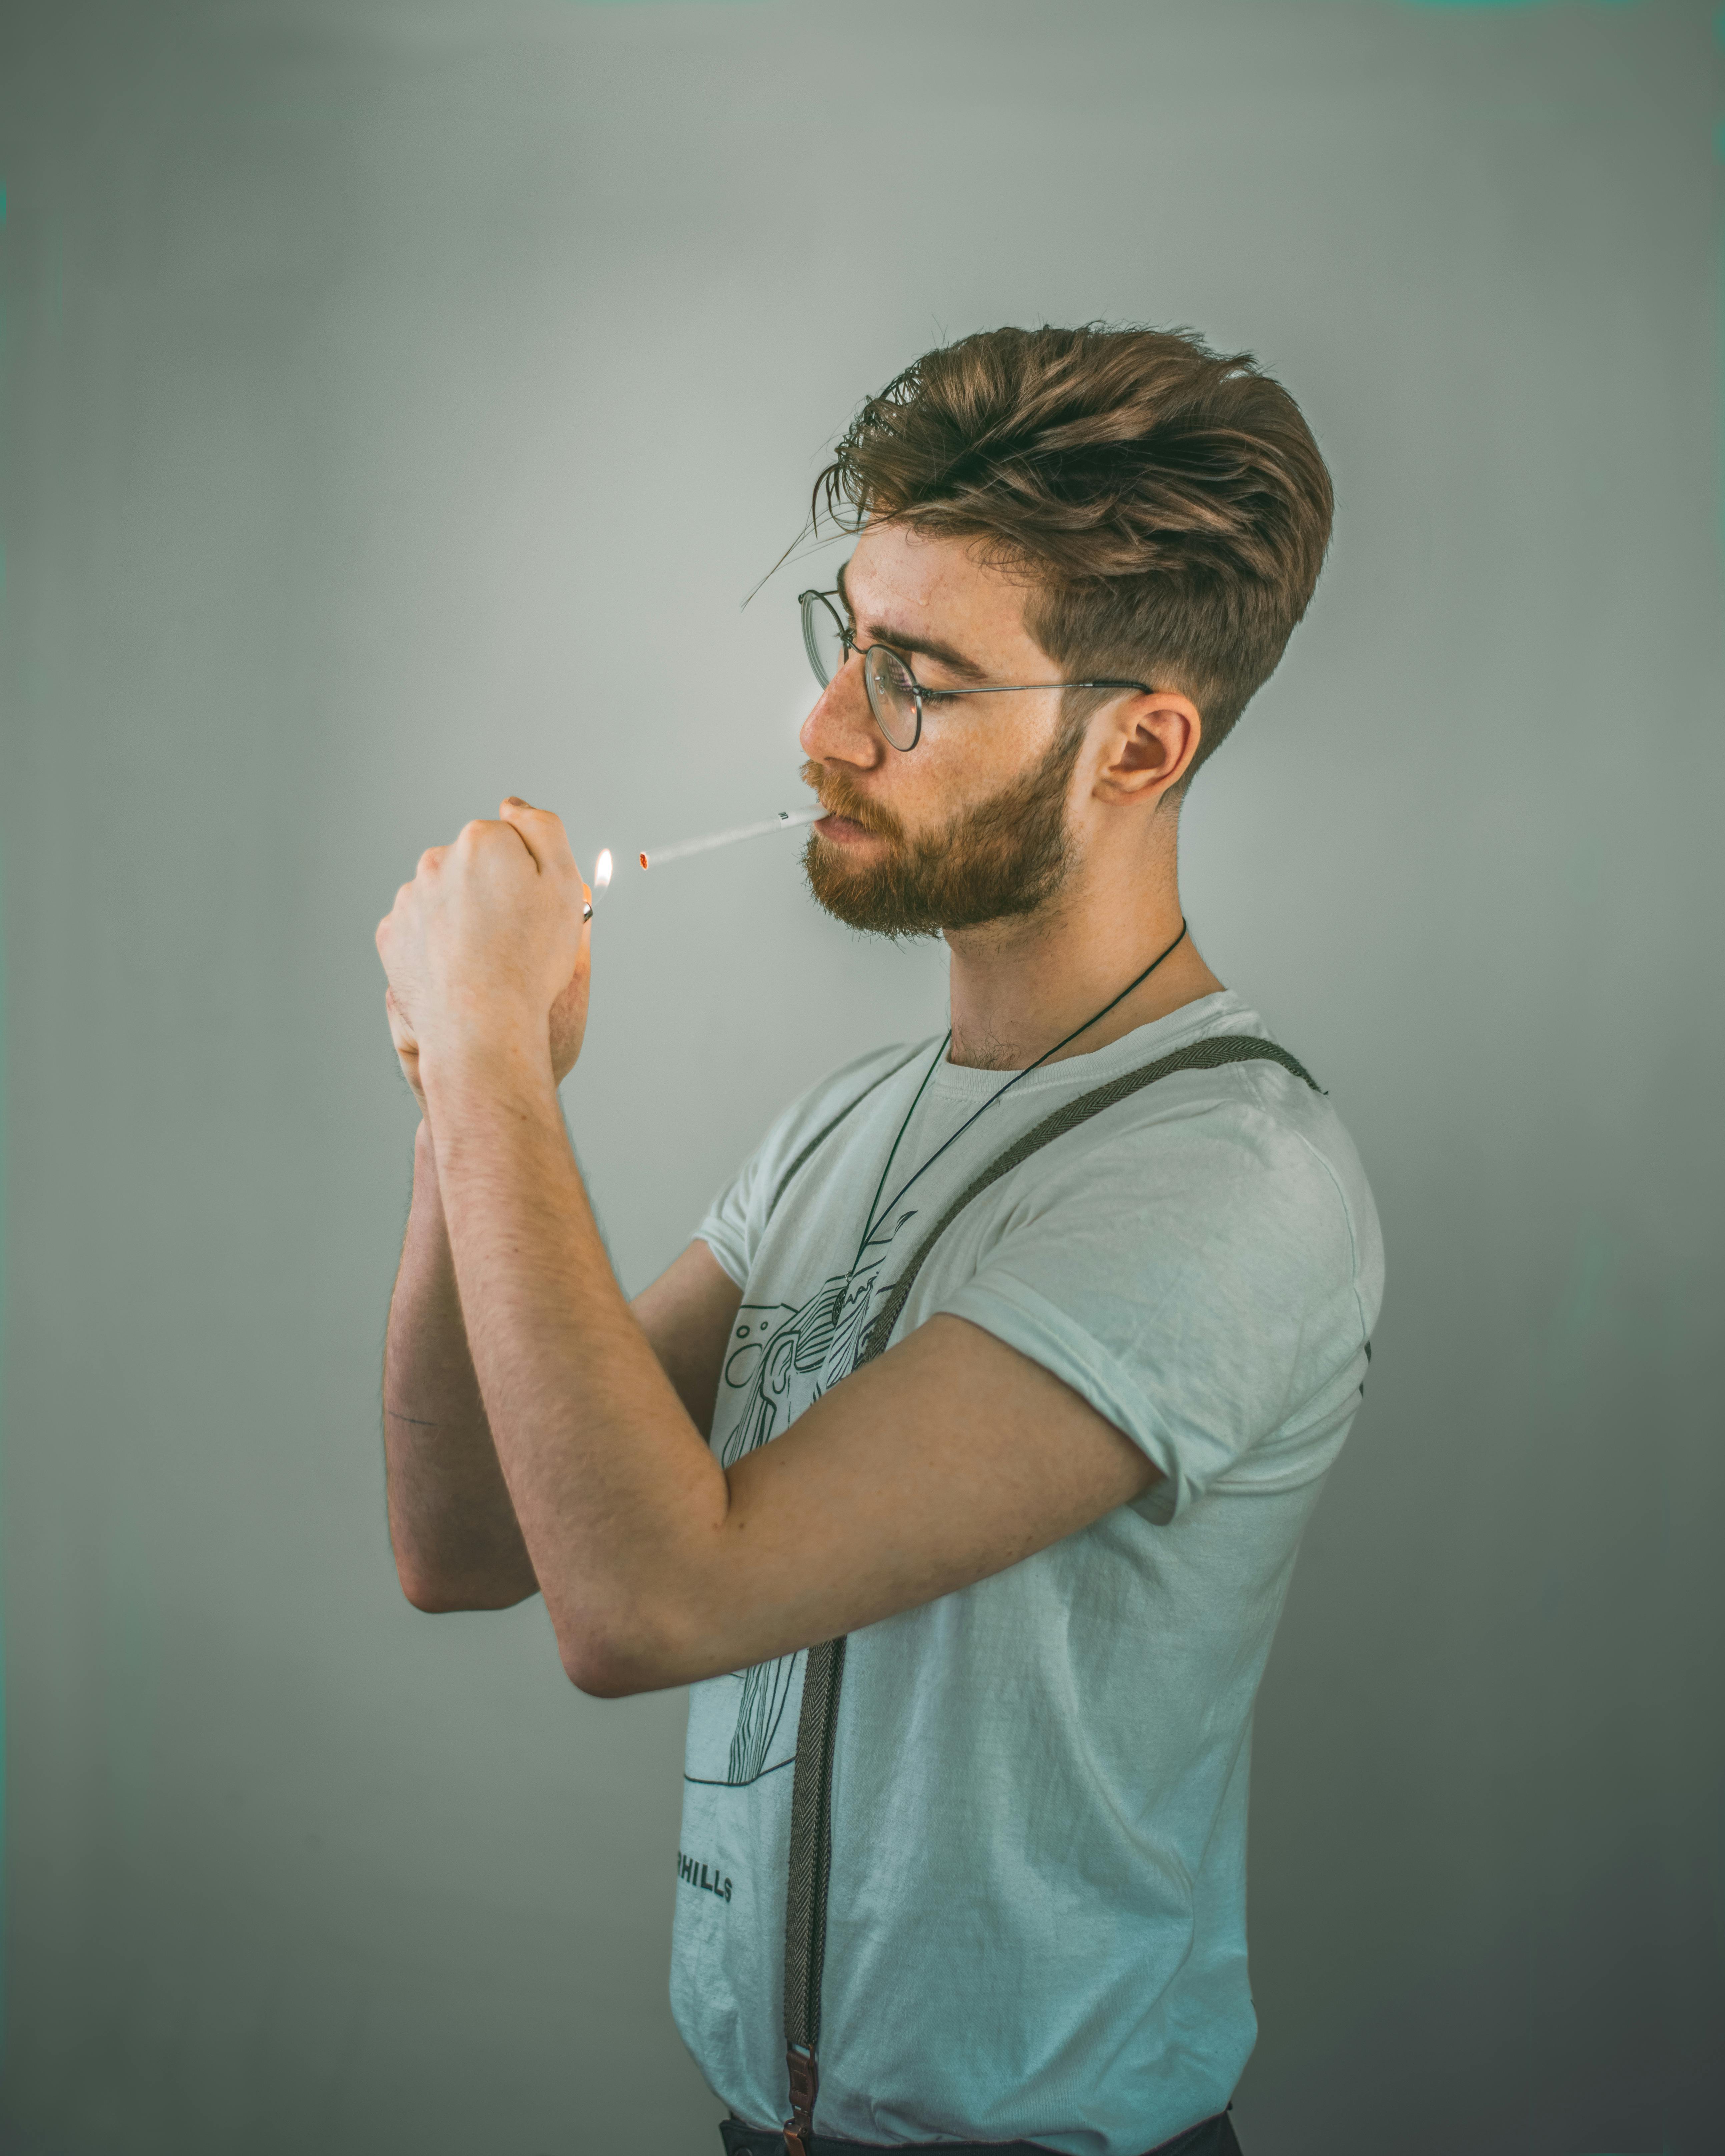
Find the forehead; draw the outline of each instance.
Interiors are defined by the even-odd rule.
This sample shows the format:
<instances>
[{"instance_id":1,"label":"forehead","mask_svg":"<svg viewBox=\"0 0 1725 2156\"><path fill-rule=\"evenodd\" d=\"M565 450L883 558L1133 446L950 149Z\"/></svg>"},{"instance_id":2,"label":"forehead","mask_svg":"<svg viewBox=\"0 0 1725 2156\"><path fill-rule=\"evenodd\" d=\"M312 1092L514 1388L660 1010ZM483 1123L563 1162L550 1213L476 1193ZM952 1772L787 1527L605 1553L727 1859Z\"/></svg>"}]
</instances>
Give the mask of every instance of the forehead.
<instances>
[{"instance_id":1,"label":"forehead","mask_svg":"<svg viewBox=\"0 0 1725 2156\"><path fill-rule=\"evenodd\" d=\"M864 529L845 568L845 589L860 624L894 624L908 630L927 629L957 642L963 632L973 642L985 635L992 644L1004 640L1035 649L1023 625L1028 589L1022 579L979 561L980 543L974 540L917 531L909 526L872 524Z\"/></svg>"}]
</instances>

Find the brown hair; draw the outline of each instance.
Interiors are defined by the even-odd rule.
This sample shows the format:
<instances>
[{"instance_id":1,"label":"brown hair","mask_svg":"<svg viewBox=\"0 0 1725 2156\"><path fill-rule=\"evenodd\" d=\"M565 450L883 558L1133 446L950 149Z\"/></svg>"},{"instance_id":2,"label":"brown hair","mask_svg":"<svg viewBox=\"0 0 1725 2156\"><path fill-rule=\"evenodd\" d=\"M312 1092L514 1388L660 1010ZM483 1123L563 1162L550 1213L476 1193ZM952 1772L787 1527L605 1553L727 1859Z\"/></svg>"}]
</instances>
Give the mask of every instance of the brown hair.
<instances>
[{"instance_id":1,"label":"brown hair","mask_svg":"<svg viewBox=\"0 0 1725 2156\"><path fill-rule=\"evenodd\" d=\"M814 512L854 530L867 517L904 521L927 532L982 539L985 559L1025 575L1034 585L1025 625L1063 671L1137 679L1190 696L1204 726L1194 772L1211 755L1275 665L1310 600L1328 541L1333 504L1329 473L1293 399L1246 354L1219 355L1190 331L1088 326L982 331L924 354L861 408L814 486Z\"/></svg>"}]
</instances>

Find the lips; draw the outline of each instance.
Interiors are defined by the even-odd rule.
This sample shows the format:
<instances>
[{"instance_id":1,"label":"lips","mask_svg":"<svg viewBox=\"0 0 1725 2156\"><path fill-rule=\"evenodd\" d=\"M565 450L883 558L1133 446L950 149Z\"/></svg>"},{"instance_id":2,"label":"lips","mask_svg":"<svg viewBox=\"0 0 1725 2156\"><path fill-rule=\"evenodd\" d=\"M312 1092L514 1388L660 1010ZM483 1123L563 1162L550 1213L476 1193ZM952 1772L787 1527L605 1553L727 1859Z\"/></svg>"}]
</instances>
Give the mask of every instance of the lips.
<instances>
[{"instance_id":1,"label":"lips","mask_svg":"<svg viewBox=\"0 0 1725 2156\"><path fill-rule=\"evenodd\" d=\"M820 806L824 815L813 829L831 839L840 843L866 835L891 841L902 837L895 819L886 814L877 816L868 800L853 791L843 773L827 769L810 759L799 774Z\"/></svg>"},{"instance_id":2,"label":"lips","mask_svg":"<svg viewBox=\"0 0 1725 2156\"><path fill-rule=\"evenodd\" d=\"M815 828L834 837L866 835L890 838L893 834L865 815L859 815L854 808L845 808L833 806L823 800L824 817Z\"/></svg>"}]
</instances>

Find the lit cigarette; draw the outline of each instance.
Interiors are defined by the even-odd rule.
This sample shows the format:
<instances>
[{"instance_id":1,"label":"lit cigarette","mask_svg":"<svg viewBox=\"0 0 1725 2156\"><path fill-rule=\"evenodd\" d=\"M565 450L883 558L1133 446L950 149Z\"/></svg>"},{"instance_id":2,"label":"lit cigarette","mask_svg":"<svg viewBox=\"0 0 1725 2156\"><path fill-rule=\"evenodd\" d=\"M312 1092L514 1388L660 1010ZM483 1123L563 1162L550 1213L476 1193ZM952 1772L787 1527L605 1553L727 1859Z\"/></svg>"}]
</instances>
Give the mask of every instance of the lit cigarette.
<instances>
[{"instance_id":1,"label":"lit cigarette","mask_svg":"<svg viewBox=\"0 0 1725 2156\"><path fill-rule=\"evenodd\" d=\"M593 916L593 903L608 886L612 878L614 865L613 856L610 849L603 849L599 854L596 862L591 887L592 901L584 905L583 918L585 921Z\"/></svg>"},{"instance_id":2,"label":"lit cigarette","mask_svg":"<svg viewBox=\"0 0 1725 2156\"><path fill-rule=\"evenodd\" d=\"M775 817L657 849L641 851L637 858L644 871L655 863L662 864L783 829L811 824L829 813L818 803L796 810L779 812Z\"/></svg>"}]
</instances>

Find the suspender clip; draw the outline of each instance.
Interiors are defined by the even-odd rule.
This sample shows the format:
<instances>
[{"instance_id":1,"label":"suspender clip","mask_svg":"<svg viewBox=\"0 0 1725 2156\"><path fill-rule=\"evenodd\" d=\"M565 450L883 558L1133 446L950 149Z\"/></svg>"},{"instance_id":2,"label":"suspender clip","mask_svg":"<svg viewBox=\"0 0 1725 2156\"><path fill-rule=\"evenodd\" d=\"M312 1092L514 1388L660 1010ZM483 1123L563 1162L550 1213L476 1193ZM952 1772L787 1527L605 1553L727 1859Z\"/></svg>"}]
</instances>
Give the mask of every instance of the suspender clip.
<instances>
[{"instance_id":1,"label":"suspender clip","mask_svg":"<svg viewBox=\"0 0 1725 2156\"><path fill-rule=\"evenodd\" d=\"M818 2088L818 2066L813 2047L791 2044L787 2046L787 2061L793 2117L786 2122L783 2129L787 2156L813 2156L814 2115Z\"/></svg>"}]
</instances>

